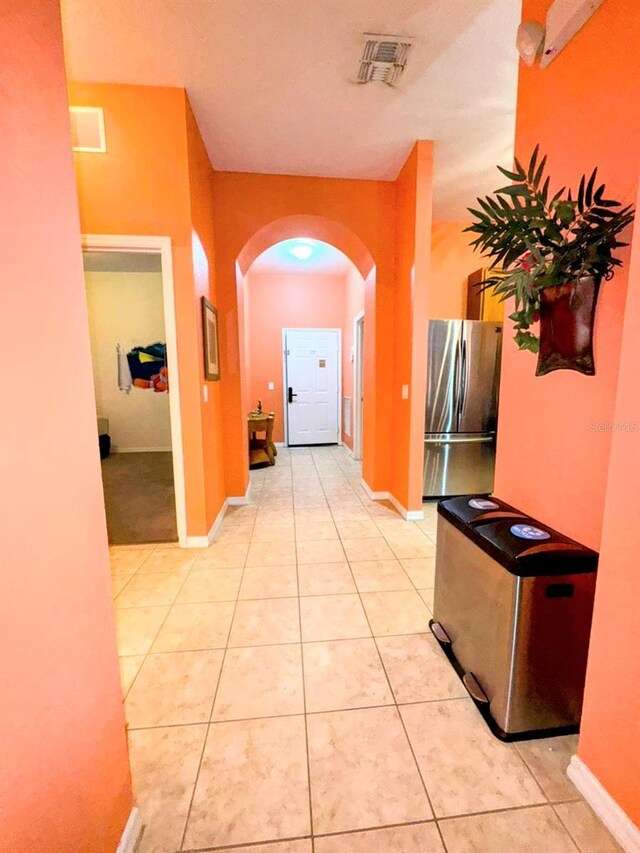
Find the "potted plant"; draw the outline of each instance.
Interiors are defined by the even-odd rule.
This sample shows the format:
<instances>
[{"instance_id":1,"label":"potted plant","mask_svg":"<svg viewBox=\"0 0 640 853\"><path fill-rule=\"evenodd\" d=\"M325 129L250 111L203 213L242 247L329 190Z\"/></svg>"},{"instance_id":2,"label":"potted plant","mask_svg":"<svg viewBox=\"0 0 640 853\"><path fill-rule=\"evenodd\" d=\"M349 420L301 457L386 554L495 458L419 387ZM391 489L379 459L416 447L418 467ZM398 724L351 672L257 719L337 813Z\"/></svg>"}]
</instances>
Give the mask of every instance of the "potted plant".
<instances>
[{"instance_id":1,"label":"potted plant","mask_svg":"<svg viewBox=\"0 0 640 853\"><path fill-rule=\"evenodd\" d=\"M614 268L621 265L620 259L613 256L614 250L627 244L618 240L618 235L634 218L634 208L605 197L605 184L597 185L597 168L587 177L583 174L575 199L565 186L550 196L550 178L545 175L546 156L538 161L539 149L537 145L526 170L515 160L514 172L497 167L513 183L478 201L480 209L469 209L475 221L466 230L477 235L471 244L492 260L489 276L479 285L483 288L491 288L501 301L515 297L515 311L509 315L516 331L514 338L519 348L538 353L537 376L559 369L572 369L590 375L595 373L593 357L593 324L600 283L613 277ZM530 327L540 320L539 339Z\"/></svg>"}]
</instances>

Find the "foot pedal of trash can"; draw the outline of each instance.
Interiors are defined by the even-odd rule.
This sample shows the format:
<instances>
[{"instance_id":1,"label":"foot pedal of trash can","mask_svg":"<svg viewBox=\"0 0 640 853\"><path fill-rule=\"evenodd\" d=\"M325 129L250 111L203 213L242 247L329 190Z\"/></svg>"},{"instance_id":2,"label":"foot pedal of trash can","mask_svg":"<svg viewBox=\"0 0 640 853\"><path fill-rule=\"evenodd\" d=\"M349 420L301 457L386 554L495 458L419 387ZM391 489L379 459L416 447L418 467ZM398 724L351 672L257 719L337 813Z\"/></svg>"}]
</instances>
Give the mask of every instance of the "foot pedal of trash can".
<instances>
[{"instance_id":1,"label":"foot pedal of trash can","mask_svg":"<svg viewBox=\"0 0 640 853\"><path fill-rule=\"evenodd\" d=\"M472 699L485 704L489 704L489 699L475 677L471 672L467 672L463 675L462 680L464 685Z\"/></svg>"},{"instance_id":2,"label":"foot pedal of trash can","mask_svg":"<svg viewBox=\"0 0 640 853\"><path fill-rule=\"evenodd\" d=\"M446 631L443 627L439 622L431 621L430 624L430 628L437 641L444 644L451 645L451 640L448 635Z\"/></svg>"}]
</instances>

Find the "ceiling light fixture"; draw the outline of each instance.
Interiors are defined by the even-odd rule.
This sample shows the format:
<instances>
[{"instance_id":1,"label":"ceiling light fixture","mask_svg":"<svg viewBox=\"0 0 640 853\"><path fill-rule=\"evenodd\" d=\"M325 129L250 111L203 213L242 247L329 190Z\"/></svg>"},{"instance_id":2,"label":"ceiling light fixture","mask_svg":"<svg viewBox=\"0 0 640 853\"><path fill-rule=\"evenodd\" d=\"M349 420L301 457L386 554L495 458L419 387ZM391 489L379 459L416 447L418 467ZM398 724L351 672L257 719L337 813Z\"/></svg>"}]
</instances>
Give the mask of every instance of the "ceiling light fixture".
<instances>
[{"instance_id":1,"label":"ceiling light fixture","mask_svg":"<svg viewBox=\"0 0 640 853\"><path fill-rule=\"evenodd\" d=\"M310 240L300 240L291 247L289 251L297 260L308 260L311 256L313 252L313 247Z\"/></svg>"}]
</instances>

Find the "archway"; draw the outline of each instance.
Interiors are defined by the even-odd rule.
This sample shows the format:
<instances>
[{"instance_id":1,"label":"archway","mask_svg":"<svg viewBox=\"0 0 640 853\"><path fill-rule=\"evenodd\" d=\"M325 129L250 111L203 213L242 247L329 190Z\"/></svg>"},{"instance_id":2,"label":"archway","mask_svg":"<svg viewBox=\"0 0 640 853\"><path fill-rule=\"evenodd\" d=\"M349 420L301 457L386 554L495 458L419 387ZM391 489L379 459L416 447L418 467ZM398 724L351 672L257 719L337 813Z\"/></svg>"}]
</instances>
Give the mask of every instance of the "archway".
<instances>
[{"instance_id":1,"label":"archway","mask_svg":"<svg viewBox=\"0 0 640 853\"><path fill-rule=\"evenodd\" d=\"M364 472L370 459L373 440L371 419L367 419L371 399L375 399L375 336L369 320L375 318L375 261L361 239L339 223L320 216L300 215L279 219L258 230L241 249L236 260L237 303L238 307L239 372L243 410L249 411L260 397L277 413L278 439L282 441L288 411L292 408L283 397L282 330L285 326L331 327L340 329L340 382L338 396L338 442L352 450L355 432L364 435L360 450ZM263 311L260 318L255 317L255 306L250 306L250 291L256 297L269 283L268 279L248 273L261 265L255 263L278 249L301 239L318 248L324 246L343 259L350 272L345 274L342 315L336 304L335 282L326 281L326 286L334 291L332 299L314 287L306 290L308 298L315 302L317 315L314 322L312 307L287 310L278 301L287 291L283 281L287 276L272 278L273 295L272 316ZM356 359L354 334L356 316L367 316L367 329L372 331L366 337L361 362ZM362 392L354 399L358 376L362 378ZM265 338L258 347L256 343L262 333ZM276 380L267 382L269 370ZM293 285L295 275L288 280Z\"/></svg>"},{"instance_id":2,"label":"archway","mask_svg":"<svg viewBox=\"0 0 640 853\"><path fill-rule=\"evenodd\" d=\"M276 220L259 229L245 244L238 255L237 262L240 272L244 276L255 259L270 246L283 241L297 237L305 237L322 241L334 246L346 255L357 268L365 280L375 269L375 261L370 251L359 237L339 222L320 216L303 214L284 217Z\"/></svg>"}]
</instances>

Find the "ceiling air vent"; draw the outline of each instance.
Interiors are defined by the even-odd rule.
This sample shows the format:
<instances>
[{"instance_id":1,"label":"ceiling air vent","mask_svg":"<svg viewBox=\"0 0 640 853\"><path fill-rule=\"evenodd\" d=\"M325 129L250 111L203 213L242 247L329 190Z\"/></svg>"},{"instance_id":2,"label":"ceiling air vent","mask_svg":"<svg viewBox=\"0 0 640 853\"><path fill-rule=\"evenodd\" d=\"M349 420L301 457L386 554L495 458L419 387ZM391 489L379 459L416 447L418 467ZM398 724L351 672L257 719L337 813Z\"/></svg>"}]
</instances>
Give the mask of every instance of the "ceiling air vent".
<instances>
[{"instance_id":1,"label":"ceiling air vent","mask_svg":"<svg viewBox=\"0 0 640 853\"><path fill-rule=\"evenodd\" d=\"M363 33L364 44L357 79L357 83L381 82L391 86L397 85L406 65L410 49L414 41L412 37L371 33Z\"/></svg>"},{"instance_id":2,"label":"ceiling air vent","mask_svg":"<svg viewBox=\"0 0 640 853\"><path fill-rule=\"evenodd\" d=\"M103 109L99 107L69 106L70 114L72 145L74 151L83 152L106 152L106 143L104 117Z\"/></svg>"}]
</instances>

